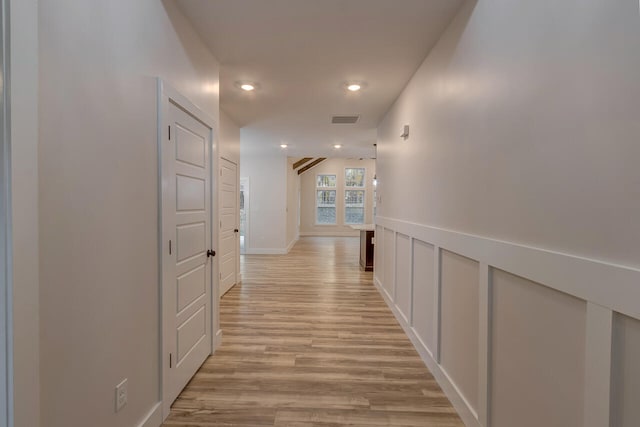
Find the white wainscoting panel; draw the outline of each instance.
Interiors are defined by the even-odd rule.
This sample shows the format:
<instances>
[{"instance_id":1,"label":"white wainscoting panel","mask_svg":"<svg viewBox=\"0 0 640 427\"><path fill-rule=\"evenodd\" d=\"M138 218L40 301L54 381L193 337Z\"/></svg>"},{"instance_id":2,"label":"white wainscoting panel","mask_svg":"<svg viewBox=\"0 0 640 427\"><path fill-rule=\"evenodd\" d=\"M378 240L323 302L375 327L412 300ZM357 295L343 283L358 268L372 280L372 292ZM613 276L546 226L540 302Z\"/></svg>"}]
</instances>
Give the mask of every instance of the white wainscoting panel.
<instances>
[{"instance_id":1,"label":"white wainscoting panel","mask_svg":"<svg viewBox=\"0 0 640 427\"><path fill-rule=\"evenodd\" d=\"M383 262L384 266L383 271L384 269L384 289L388 296L393 301L395 301L395 236L393 230L385 229L383 242L384 248L384 258Z\"/></svg>"},{"instance_id":2,"label":"white wainscoting panel","mask_svg":"<svg viewBox=\"0 0 640 427\"><path fill-rule=\"evenodd\" d=\"M584 301L500 270L492 270L492 352L491 375L492 393L491 418L493 427L581 427L583 423L586 305Z\"/></svg>"},{"instance_id":3,"label":"white wainscoting panel","mask_svg":"<svg viewBox=\"0 0 640 427\"><path fill-rule=\"evenodd\" d=\"M436 298L434 274L434 246L414 238L413 243L413 262L412 266L413 288L412 308L413 316L413 322L412 326L416 334L432 356L435 354L435 342L436 338L434 325L435 307L437 303Z\"/></svg>"},{"instance_id":4,"label":"white wainscoting panel","mask_svg":"<svg viewBox=\"0 0 640 427\"><path fill-rule=\"evenodd\" d=\"M640 319L640 269L462 233L378 216L376 220L376 239L374 283L467 426L478 427L532 426L559 427L636 427L640 425ZM611 405L605 402L610 394Z\"/></svg>"},{"instance_id":5,"label":"white wainscoting panel","mask_svg":"<svg viewBox=\"0 0 640 427\"><path fill-rule=\"evenodd\" d=\"M441 263L441 322L440 353L442 366L473 410L477 411L478 393L478 329L479 307L478 301L479 295L479 262L443 249Z\"/></svg>"},{"instance_id":6,"label":"white wainscoting panel","mask_svg":"<svg viewBox=\"0 0 640 427\"><path fill-rule=\"evenodd\" d=\"M613 376L613 384L612 391L613 395L611 411L612 415L612 427L635 427L640 426L640 320L634 319L624 315L616 314L614 319Z\"/></svg>"},{"instance_id":7,"label":"white wainscoting panel","mask_svg":"<svg viewBox=\"0 0 640 427\"><path fill-rule=\"evenodd\" d=\"M412 292L411 275L411 245L410 238L403 234L396 234L396 264L395 273L396 287L395 302L404 318L407 323L412 324L411 319L411 296Z\"/></svg>"}]
</instances>

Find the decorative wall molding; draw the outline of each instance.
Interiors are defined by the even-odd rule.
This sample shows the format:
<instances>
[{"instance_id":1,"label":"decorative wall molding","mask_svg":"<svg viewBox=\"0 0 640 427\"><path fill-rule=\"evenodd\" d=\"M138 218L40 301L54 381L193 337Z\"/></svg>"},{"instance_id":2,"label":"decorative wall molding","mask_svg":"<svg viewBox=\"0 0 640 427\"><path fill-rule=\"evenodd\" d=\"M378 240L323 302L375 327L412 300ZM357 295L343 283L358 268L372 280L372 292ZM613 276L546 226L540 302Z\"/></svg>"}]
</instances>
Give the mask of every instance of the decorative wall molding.
<instances>
[{"instance_id":1,"label":"decorative wall molding","mask_svg":"<svg viewBox=\"0 0 640 427\"><path fill-rule=\"evenodd\" d=\"M586 302L586 342L584 357L584 426L607 425L610 418L609 396L612 383L611 371L612 349L616 344L612 341L613 315L620 313L635 319L640 319L640 270L636 268L458 232L384 217L376 217L376 264L374 274L374 283L416 348L425 363L450 399L467 426L480 427L491 427L492 389L492 330L493 272L500 270L574 297ZM479 299L478 322L473 327L478 327L478 387L477 410L465 399L462 392L443 366L440 353L441 327L442 251L448 251L479 262L479 271L477 282ZM433 248L433 307L429 318L434 322L425 330L423 324L422 336L415 327L416 305L421 308L422 300L414 300L415 289L413 272L426 270L415 270L414 264L425 260L414 260L415 241L424 243ZM405 300L398 300L398 295L406 295L406 288L398 293L398 276L398 268L406 269L408 264L410 273L411 309L407 310ZM398 260L398 239L400 235L410 237L411 256ZM425 341L424 334L434 334L432 344ZM420 286L431 286L423 284L426 278L422 276ZM512 390L516 395L526 390Z\"/></svg>"},{"instance_id":2,"label":"decorative wall molding","mask_svg":"<svg viewBox=\"0 0 640 427\"><path fill-rule=\"evenodd\" d=\"M640 268L618 265L606 262L498 240L382 217L376 217L376 224L470 258L544 285L584 300L613 310L633 318L640 319Z\"/></svg>"}]
</instances>

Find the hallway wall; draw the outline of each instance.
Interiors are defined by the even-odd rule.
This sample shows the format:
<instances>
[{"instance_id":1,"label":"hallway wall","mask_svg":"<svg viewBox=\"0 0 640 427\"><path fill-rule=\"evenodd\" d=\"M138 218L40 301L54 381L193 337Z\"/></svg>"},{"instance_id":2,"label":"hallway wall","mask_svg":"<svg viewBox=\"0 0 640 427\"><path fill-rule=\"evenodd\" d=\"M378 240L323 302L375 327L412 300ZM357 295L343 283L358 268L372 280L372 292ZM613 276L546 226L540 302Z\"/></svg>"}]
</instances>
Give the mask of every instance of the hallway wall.
<instances>
[{"instance_id":1,"label":"hallway wall","mask_svg":"<svg viewBox=\"0 0 640 427\"><path fill-rule=\"evenodd\" d=\"M249 128L241 128L241 155L240 178L248 178L249 184L249 200L248 229L245 253L250 254L283 254L287 252L287 169L287 156L285 151L276 146L265 143L264 135Z\"/></svg>"},{"instance_id":2,"label":"hallway wall","mask_svg":"<svg viewBox=\"0 0 640 427\"><path fill-rule=\"evenodd\" d=\"M636 166L640 153L640 83L640 17L637 1L601 0L578 4L551 1L525 2L491 0L466 4L379 125L377 171L379 196L376 238L376 283L422 355L470 425L513 426L607 426L611 415L619 418L617 426L639 425L640 415L628 401L640 391L640 375L627 361L640 358L640 245L640 169ZM406 123L412 127L407 142L398 137ZM616 360L613 378L610 367L612 356Z\"/></svg>"},{"instance_id":3,"label":"hallway wall","mask_svg":"<svg viewBox=\"0 0 640 427\"><path fill-rule=\"evenodd\" d=\"M39 2L40 81L39 184L40 221L40 330L41 418L47 427L91 426L98 427L128 427L141 425L159 399L158 241L157 97L156 80L158 75L218 121L218 63L170 1L142 0L133 2L123 0L107 1L79 1ZM128 404L120 412L114 413L115 385L128 377Z\"/></svg>"}]
</instances>

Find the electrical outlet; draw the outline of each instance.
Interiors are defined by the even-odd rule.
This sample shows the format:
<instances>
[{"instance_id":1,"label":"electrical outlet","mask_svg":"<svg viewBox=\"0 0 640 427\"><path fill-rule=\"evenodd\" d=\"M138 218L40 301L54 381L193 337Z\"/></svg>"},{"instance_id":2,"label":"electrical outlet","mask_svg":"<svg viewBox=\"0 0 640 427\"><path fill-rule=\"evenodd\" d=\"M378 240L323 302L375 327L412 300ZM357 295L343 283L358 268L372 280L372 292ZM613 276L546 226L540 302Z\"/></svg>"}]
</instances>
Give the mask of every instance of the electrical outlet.
<instances>
[{"instance_id":1,"label":"electrical outlet","mask_svg":"<svg viewBox=\"0 0 640 427\"><path fill-rule=\"evenodd\" d=\"M128 395L127 384L127 379L125 378L121 383L116 386L115 407L115 411L118 412L127 404Z\"/></svg>"}]
</instances>

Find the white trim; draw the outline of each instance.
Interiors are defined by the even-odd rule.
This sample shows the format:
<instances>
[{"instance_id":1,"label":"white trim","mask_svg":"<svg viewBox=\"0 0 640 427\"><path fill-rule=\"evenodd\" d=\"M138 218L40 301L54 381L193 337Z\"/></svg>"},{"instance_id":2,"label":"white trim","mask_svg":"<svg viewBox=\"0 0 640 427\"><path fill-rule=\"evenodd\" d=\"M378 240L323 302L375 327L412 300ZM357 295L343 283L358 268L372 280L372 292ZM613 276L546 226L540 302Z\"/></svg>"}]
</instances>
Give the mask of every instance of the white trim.
<instances>
[{"instance_id":1,"label":"white trim","mask_svg":"<svg viewBox=\"0 0 640 427\"><path fill-rule=\"evenodd\" d=\"M160 427L163 421L162 416L162 402L157 402L149 412L137 426L138 427Z\"/></svg>"},{"instance_id":2,"label":"white trim","mask_svg":"<svg viewBox=\"0 0 640 427\"><path fill-rule=\"evenodd\" d=\"M287 254L287 248L245 248L245 255L283 255Z\"/></svg>"},{"instance_id":3,"label":"white trim","mask_svg":"<svg viewBox=\"0 0 640 427\"><path fill-rule=\"evenodd\" d=\"M593 427L608 426L610 421L611 385L612 387L611 377L613 334L613 314L611 310L589 302L587 306L585 371L584 402L584 427Z\"/></svg>"},{"instance_id":4,"label":"white trim","mask_svg":"<svg viewBox=\"0 0 640 427\"><path fill-rule=\"evenodd\" d=\"M378 216L375 224L406 234L480 262L484 262L493 267L506 271L584 300L588 301L640 320L640 268L613 264L606 262L498 240Z\"/></svg>"},{"instance_id":5,"label":"white trim","mask_svg":"<svg viewBox=\"0 0 640 427\"><path fill-rule=\"evenodd\" d=\"M491 336L492 290L490 274L491 270L487 263L480 263L479 268L479 304L478 335L478 418L481 425L486 426L490 425L491 392L490 388L491 368Z\"/></svg>"},{"instance_id":6,"label":"white trim","mask_svg":"<svg viewBox=\"0 0 640 427\"><path fill-rule=\"evenodd\" d=\"M375 285L413 343L423 360L447 394L467 426L491 426L492 311L492 270L499 269L581 299L587 303L585 360L584 409L585 427L608 425L610 416L613 319L616 312L636 319L640 318L640 270L635 267L617 265L602 261L437 228L383 217L376 217L377 237L382 243L387 230L394 235L394 251L388 255L382 246L377 248L382 256L376 259L381 265L376 268ZM465 399L440 363L441 319L441 258L443 249L480 262L478 282L479 289L478 348L478 405L476 411ZM434 246L434 275L435 285L433 327L435 335L435 346L432 353L405 318L387 288L395 288L396 251L395 247L398 233ZM385 275L385 260L393 270L393 274ZM393 283L383 283L387 276Z\"/></svg>"},{"instance_id":7,"label":"white trim","mask_svg":"<svg viewBox=\"0 0 640 427\"><path fill-rule=\"evenodd\" d=\"M441 270L440 266L442 257L441 256L442 252L440 246L434 244L434 305L433 322L434 346L433 357L437 364L441 362L440 344L441 340L441 277Z\"/></svg>"},{"instance_id":8,"label":"white trim","mask_svg":"<svg viewBox=\"0 0 640 427\"><path fill-rule=\"evenodd\" d=\"M298 242L299 238L300 237L296 237L290 242L286 249L286 253L289 253L296 243Z\"/></svg>"},{"instance_id":9,"label":"white trim","mask_svg":"<svg viewBox=\"0 0 640 427\"><path fill-rule=\"evenodd\" d=\"M168 121L170 104L172 103L183 109L210 129L211 146L209 151L210 169L210 214L211 220L210 235L210 242L213 250L217 249L218 239L213 237L219 229L214 225L218 224L218 181L217 177L219 168L218 154L217 131L214 118L199 108L162 79L158 78L157 83L158 123L157 148L158 152L158 225L159 292L160 298L159 306L160 320L160 329L159 334L161 342L159 348L160 373L159 392L162 419L166 419L169 414L171 402L162 401L164 394L165 371L164 367L168 365L168 359L163 338L164 324L163 297L163 286L164 274L163 265L165 240L163 236L164 229L163 214L163 180L164 160L162 156L163 151L162 147L168 140L167 130L169 125ZM210 291L211 297L211 355L215 350L216 346L213 331L219 331L219 257L214 257L212 262Z\"/></svg>"},{"instance_id":10,"label":"white trim","mask_svg":"<svg viewBox=\"0 0 640 427\"><path fill-rule=\"evenodd\" d=\"M219 328L214 337L214 349L212 353L213 353L219 348L222 343L223 331L220 329Z\"/></svg>"},{"instance_id":11,"label":"white trim","mask_svg":"<svg viewBox=\"0 0 640 427\"><path fill-rule=\"evenodd\" d=\"M395 305L389 296L381 282L376 277L373 282L378 290L414 346L423 361L440 386L443 391L448 398L462 420L467 427L482 427L477 420L475 415L460 392L447 374L442 368L432 357L430 352L412 328L404 319L400 311Z\"/></svg>"},{"instance_id":12,"label":"white trim","mask_svg":"<svg viewBox=\"0 0 640 427\"><path fill-rule=\"evenodd\" d=\"M301 237L359 237L359 231L311 231L307 232L300 232L299 235Z\"/></svg>"}]
</instances>

